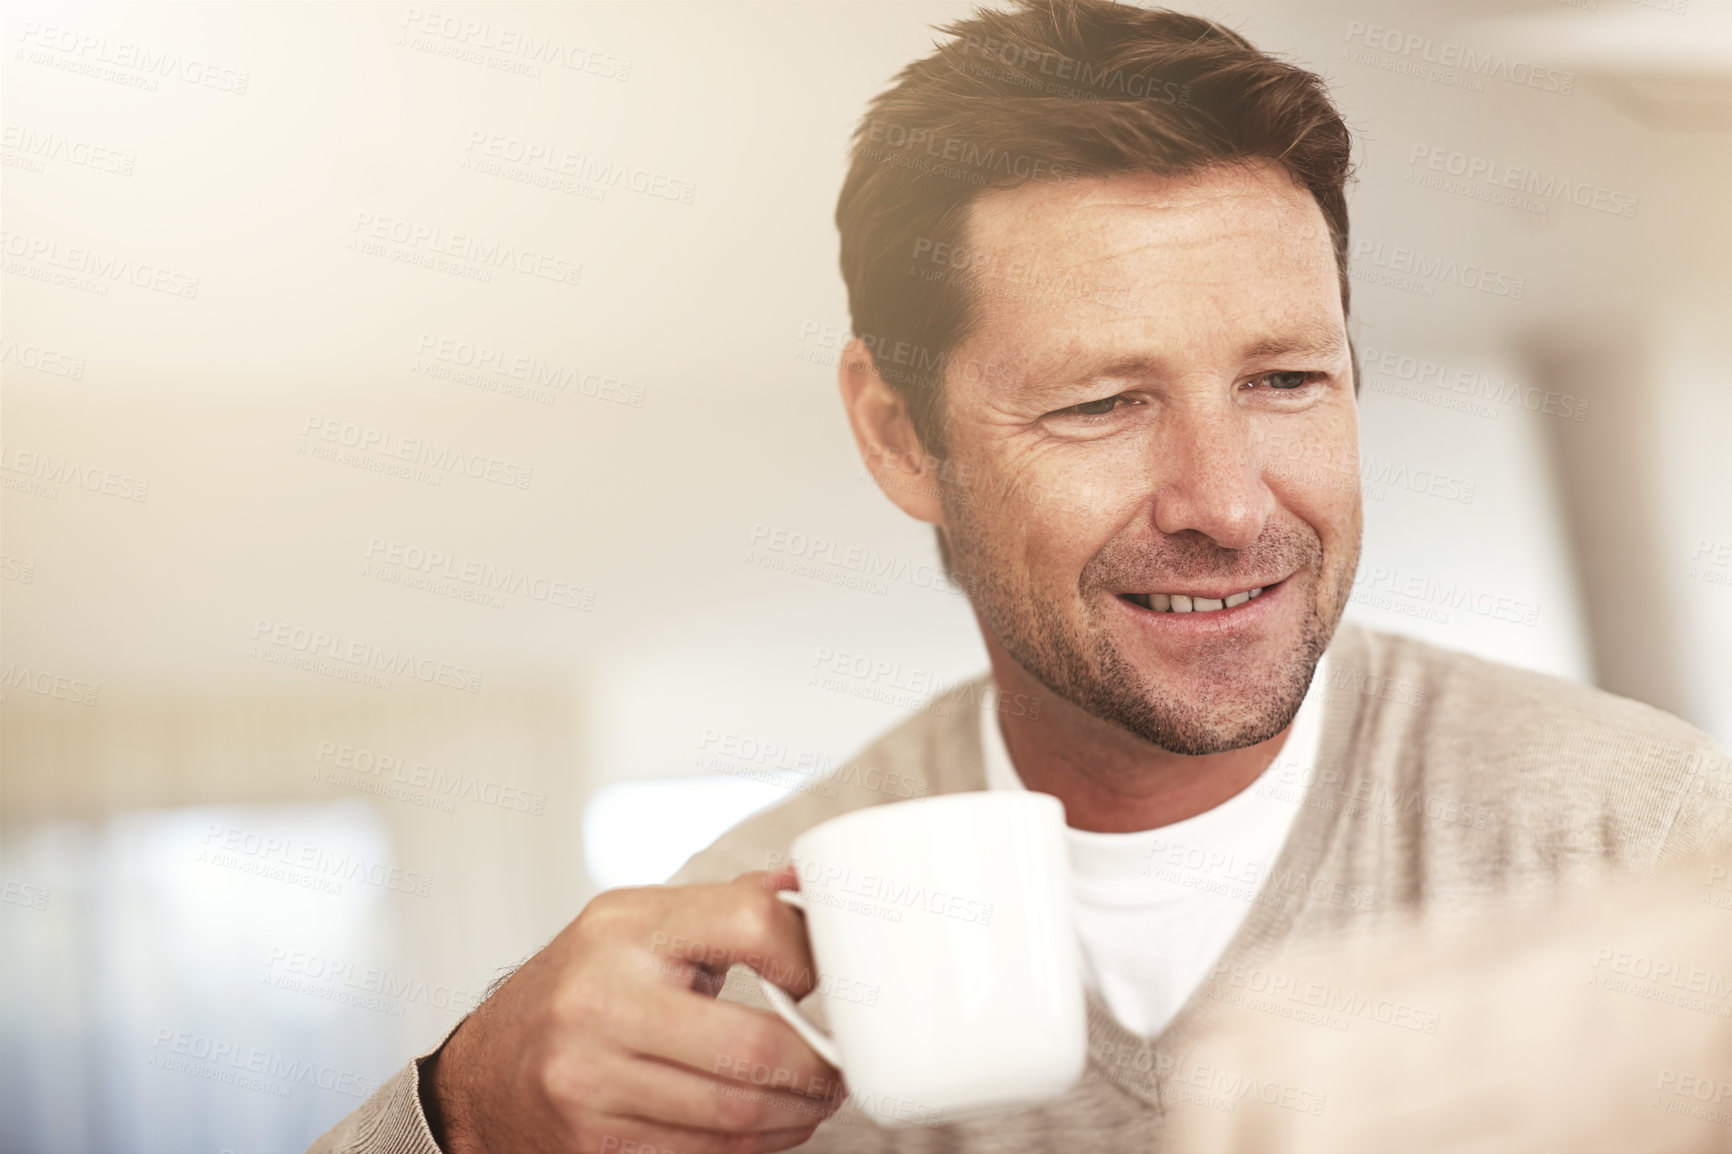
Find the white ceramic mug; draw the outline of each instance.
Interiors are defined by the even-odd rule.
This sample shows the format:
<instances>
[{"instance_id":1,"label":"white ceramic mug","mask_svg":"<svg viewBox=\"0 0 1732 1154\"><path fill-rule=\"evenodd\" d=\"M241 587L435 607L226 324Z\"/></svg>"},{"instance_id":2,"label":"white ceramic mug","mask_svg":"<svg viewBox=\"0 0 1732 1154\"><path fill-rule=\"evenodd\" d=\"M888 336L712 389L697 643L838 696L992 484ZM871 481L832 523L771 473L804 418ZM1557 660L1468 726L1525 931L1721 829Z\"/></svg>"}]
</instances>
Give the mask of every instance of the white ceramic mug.
<instances>
[{"instance_id":1,"label":"white ceramic mug","mask_svg":"<svg viewBox=\"0 0 1732 1154\"><path fill-rule=\"evenodd\" d=\"M777 895L803 909L830 1035L802 1016L788 993L759 976L775 1010L825 1059L844 1072L853 1105L886 1127L942 1124L1029 1106L1061 1095L1079 1079L1086 1061L1087 1029L1062 805L1050 794L980 791L891 803L850 812L804 831L790 847L800 888Z\"/></svg>"}]
</instances>

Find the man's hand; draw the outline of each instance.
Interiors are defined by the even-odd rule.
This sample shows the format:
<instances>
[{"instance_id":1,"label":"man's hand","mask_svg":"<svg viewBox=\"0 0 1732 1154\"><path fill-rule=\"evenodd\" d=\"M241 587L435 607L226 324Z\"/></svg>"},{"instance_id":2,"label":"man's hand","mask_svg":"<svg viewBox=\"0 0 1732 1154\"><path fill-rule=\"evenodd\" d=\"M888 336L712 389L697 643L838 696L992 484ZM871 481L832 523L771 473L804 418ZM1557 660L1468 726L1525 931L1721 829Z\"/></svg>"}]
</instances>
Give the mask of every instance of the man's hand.
<instances>
[{"instance_id":1,"label":"man's hand","mask_svg":"<svg viewBox=\"0 0 1732 1154\"><path fill-rule=\"evenodd\" d=\"M800 913L773 897L775 889L792 888L792 871L748 873L725 885L626 888L602 893L456 1030L441 1051L422 1065L422 1099L437 1141L448 1154L593 1154L664 1150L687 1154L747 1154L798 1146L845 1096L838 1072L819 1058L786 1024L770 1013L715 999L729 965L741 961L800 998L817 985Z\"/></svg>"}]
</instances>

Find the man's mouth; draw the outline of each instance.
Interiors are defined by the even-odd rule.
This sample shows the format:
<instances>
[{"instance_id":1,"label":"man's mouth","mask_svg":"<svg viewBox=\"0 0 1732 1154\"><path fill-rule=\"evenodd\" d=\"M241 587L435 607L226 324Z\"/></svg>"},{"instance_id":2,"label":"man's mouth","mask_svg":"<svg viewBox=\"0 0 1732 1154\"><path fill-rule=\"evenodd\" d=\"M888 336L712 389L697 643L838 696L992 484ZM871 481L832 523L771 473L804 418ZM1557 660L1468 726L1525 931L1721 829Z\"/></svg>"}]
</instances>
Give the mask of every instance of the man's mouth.
<instances>
[{"instance_id":1,"label":"man's mouth","mask_svg":"<svg viewBox=\"0 0 1732 1154\"><path fill-rule=\"evenodd\" d=\"M1269 586L1259 586L1235 592L1191 593L1157 592L1120 594L1121 598L1145 609L1165 613L1205 613L1234 608L1262 595Z\"/></svg>"}]
</instances>

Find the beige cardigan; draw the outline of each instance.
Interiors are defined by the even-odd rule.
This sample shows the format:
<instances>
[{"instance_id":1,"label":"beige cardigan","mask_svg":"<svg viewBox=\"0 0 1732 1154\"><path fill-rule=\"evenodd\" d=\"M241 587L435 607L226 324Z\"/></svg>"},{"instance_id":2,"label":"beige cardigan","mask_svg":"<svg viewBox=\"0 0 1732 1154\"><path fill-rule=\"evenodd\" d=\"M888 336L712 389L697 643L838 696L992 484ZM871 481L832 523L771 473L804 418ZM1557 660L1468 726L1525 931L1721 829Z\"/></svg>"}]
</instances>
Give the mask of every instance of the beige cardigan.
<instances>
[{"instance_id":1,"label":"beige cardigan","mask_svg":"<svg viewBox=\"0 0 1732 1154\"><path fill-rule=\"evenodd\" d=\"M1216 970L1156 1039L1134 1036L1090 996L1090 1065L1077 1087L1050 1105L1001 1117L930 1129L884 1130L845 1106L802 1150L939 1152L1159 1150L1171 1106L1209 1091L1186 1060L1211 1023L1277 968L1286 950L1421 918L1434 923L1471 916L1503 898L1545 901L1616 871L1645 873L1732 841L1732 760L1705 735L1669 714L1597 690L1346 624L1332 640L1318 766L1286 845ZM669 884L724 880L781 863L797 833L838 813L907 797L906 778L933 794L986 789L978 726L984 678L946 693L835 772L829 789L805 791L742 822L684 865ZM437 1154L418 1104L414 1061L311 1147L317 1153ZM1303 1084L1276 1087L1288 1111L1323 1111L1327 1096ZM763 1005L749 972L736 966L721 996ZM1346 1004L1304 1010L1352 1021L1368 1011Z\"/></svg>"}]
</instances>

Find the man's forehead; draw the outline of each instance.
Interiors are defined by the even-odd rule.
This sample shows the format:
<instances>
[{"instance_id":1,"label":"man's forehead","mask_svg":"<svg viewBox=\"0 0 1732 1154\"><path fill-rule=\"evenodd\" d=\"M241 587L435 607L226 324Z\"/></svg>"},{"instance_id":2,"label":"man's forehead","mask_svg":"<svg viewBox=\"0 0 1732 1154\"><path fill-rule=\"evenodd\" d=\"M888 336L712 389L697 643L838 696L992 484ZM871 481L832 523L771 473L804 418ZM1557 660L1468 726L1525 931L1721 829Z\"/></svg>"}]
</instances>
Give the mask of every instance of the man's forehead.
<instances>
[{"instance_id":1,"label":"man's forehead","mask_svg":"<svg viewBox=\"0 0 1732 1154\"><path fill-rule=\"evenodd\" d=\"M968 226L964 257L976 306L972 351L1004 364L999 380L1034 370L1046 381L1074 370L1093 376L1159 375L1201 355L1243 360L1294 353L1330 358L1346 350L1334 249L1319 207L1276 165L1222 167L1172 178L1150 173L1126 173L1041 188L1026 185L984 196Z\"/></svg>"},{"instance_id":2,"label":"man's forehead","mask_svg":"<svg viewBox=\"0 0 1732 1154\"><path fill-rule=\"evenodd\" d=\"M1114 172L1061 181L1030 181L1014 188L985 191L970 204L964 228L969 245L1009 248L1034 247L1061 237L1069 243L1086 249L1090 240L1105 243L1111 230L1129 228L1155 242L1167 238L1184 243L1198 228L1212 234L1231 234L1276 220L1285 228L1303 221L1309 230L1327 236L1327 225L1314 199L1273 161L1254 160L1214 166L1171 176L1145 171Z\"/></svg>"},{"instance_id":3,"label":"man's forehead","mask_svg":"<svg viewBox=\"0 0 1732 1154\"><path fill-rule=\"evenodd\" d=\"M1223 166L1171 179L1150 173L1120 173L1043 186L1029 184L981 197L963 223L963 241L948 258L961 269L975 299L977 320L993 313L1004 324L1054 323L1117 327L1129 313L1148 312L1176 321L1182 313L1218 314L1248 308L1257 320L1273 309L1291 311L1293 294L1339 296L1339 274L1333 240L1317 202L1276 166Z\"/></svg>"}]
</instances>

